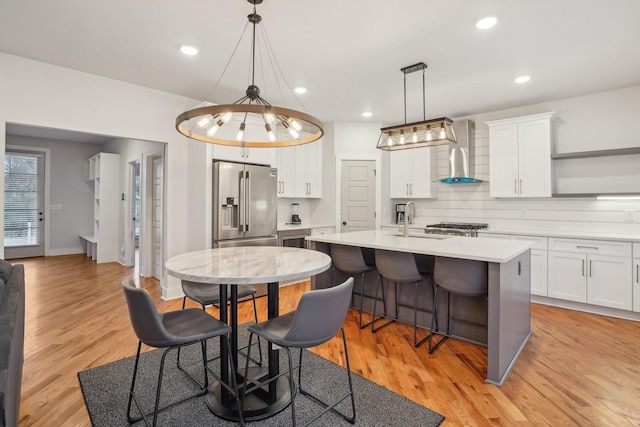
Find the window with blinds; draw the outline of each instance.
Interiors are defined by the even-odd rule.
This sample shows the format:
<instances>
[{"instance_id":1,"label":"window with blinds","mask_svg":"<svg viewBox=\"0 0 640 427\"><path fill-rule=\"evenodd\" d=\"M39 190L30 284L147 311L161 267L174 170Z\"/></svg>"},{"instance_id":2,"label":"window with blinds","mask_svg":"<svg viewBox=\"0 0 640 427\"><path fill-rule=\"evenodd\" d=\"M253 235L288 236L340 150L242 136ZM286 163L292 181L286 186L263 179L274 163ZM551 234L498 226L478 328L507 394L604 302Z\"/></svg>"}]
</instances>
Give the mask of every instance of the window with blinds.
<instances>
[{"instance_id":1,"label":"window with blinds","mask_svg":"<svg viewBox=\"0 0 640 427\"><path fill-rule=\"evenodd\" d=\"M39 165L42 161L42 154L17 153L7 152L5 156L5 169L4 174L5 178L4 247L10 247L39 245L42 237L39 216L40 209L39 202L39 181L38 177Z\"/></svg>"}]
</instances>

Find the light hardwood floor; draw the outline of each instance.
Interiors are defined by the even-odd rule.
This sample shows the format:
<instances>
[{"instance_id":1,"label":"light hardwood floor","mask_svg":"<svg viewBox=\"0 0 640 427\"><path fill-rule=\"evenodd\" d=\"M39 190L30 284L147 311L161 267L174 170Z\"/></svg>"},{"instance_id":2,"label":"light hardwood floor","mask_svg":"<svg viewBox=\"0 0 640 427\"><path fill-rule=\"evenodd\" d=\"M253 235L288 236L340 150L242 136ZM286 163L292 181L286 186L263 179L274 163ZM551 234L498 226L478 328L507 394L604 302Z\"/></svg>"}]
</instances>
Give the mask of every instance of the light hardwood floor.
<instances>
[{"instance_id":1,"label":"light hardwood floor","mask_svg":"<svg viewBox=\"0 0 640 427\"><path fill-rule=\"evenodd\" d=\"M345 323L353 371L445 416L445 426L521 425L538 426L613 426L640 425L640 323L533 304L532 310L532 337L503 387L484 384L487 349L450 339L430 356L425 346L415 349L412 344L412 327L395 323L375 333L357 328L356 312L351 310ZM134 355L137 341L130 324L120 284L122 277L134 271L114 263L98 265L82 255L12 260L26 265L26 330L25 357L20 414L20 426L85 426L91 425L79 386L76 372ZM309 289L309 283L281 288L281 314L295 308L300 295ZM180 309L182 300L162 301L157 280L140 278L141 283L151 294L161 311ZM344 366L338 338L316 349L318 354ZM240 321L252 321L251 304L241 304ZM260 318L266 318L266 298L258 298ZM203 424L216 425L212 420Z\"/></svg>"}]
</instances>

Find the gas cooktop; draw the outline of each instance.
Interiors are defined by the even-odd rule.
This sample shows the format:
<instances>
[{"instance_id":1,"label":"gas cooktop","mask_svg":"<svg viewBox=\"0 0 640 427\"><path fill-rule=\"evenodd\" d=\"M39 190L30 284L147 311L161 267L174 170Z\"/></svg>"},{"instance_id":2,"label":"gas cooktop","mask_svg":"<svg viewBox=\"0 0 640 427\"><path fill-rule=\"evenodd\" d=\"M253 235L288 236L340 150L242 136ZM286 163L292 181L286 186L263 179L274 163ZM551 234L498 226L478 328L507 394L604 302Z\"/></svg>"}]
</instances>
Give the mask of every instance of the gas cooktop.
<instances>
[{"instance_id":1,"label":"gas cooktop","mask_svg":"<svg viewBox=\"0 0 640 427\"><path fill-rule=\"evenodd\" d=\"M488 228L488 224L484 223L464 223L444 222L440 222L442 223L426 225L426 228L442 228L449 229L470 230L475 230Z\"/></svg>"},{"instance_id":2,"label":"gas cooktop","mask_svg":"<svg viewBox=\"0 0 640 427\"><path fill-rule=\"evenodd\" d=\"M473 237L477 237L477 230L487 228L489 224L483 223L464 223L443 222L436 224L425 225L425 234L453 235Z\"/></svg>"}]
</instances>

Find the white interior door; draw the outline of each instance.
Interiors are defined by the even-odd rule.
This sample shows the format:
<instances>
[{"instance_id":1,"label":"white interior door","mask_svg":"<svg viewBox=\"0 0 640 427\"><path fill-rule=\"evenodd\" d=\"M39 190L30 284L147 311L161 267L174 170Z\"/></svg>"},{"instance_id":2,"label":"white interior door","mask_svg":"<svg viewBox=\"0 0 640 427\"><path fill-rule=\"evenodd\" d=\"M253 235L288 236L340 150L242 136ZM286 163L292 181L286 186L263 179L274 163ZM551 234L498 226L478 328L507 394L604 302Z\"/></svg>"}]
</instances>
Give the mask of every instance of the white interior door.
<instances>
[{"instance_id":1,"label":"white interior door","mask_svg":"<svg viewBox=\"0 0 640 427\"><path fill-rule=\"evenodd\" d=\"M44 256L44 221L45 157L45 152L25 151L7 149L5 156L5 180L4 199L5 203L4 214L4 254L5 259Z\"/></svg>"},{"instance_id":2,"label":"white interior door","mask_svg":"<svg viewBox=\"0 0 640 427\"><path fill-rule=\"evenodd\" d=\"M344 232L375 229L375 161L371 160L342 160L341 167L341 231Z\"/></svg>"},{"instance_id":3,"label":"white interior door","mask_svg":"<svg viewBox=\"0 0 640 427\"><path fill-rule=\"evenodd\" d=\"M163 260L162 252L163 230L163 160L160 156L153 159L153 178L152 201L152 276L158 279L162 278Z\"/></svg>"}]
</instances>

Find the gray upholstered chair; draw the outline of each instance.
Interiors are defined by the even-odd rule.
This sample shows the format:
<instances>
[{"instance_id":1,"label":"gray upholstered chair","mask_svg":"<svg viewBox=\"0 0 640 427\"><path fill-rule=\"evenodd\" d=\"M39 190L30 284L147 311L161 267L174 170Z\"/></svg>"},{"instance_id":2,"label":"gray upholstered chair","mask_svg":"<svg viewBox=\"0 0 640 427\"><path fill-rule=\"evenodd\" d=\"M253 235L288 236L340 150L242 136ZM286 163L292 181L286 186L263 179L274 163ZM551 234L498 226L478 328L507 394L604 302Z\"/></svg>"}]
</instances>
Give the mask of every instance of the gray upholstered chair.
<instances>
[{"instance_id":1,"label":"gray upholstered chair","mask_svg":"<svg viewBox=\"0 0 640 427\"><path fill-rule=\"evenodd\" d=\"M450 335L449 324L451 318L447 319L447 331L443 334L439 330L437 309L439 292L440 288L444 289L447 293L447 306L449 306L450 295L458 295L466 297L475 297L486 295L488 291L488 266L486 262L481 261L458 259L443 257L435 257L434 272L433 278L435 290L433 315L431 325L431 331L429 335L429 353L435 351ZM437 334L443 335L441 339L434 345L433 337ZM487 344L471 341L477 344L486 346ZM450 315L448 308L447 315Z\"/></svg>"},{"instance_id":2,"label":"gray upholstered chair","mask_svg":"<svg viewBox=\"0 0 640 427\"><path fill-rule=\"evenodd\" d=\"M379 273L379 283L376 292L376 298L379 289L381 289L384 296L384 288L383 279L393 282L396 287L395 297L396 313L396 318L398 315L398 297L397 284L414 284L414 298L413 302L414 318L413 324L414 334L413 340L415 348L422 344L429 336L425 337L418 342L417 335L417 309L418 287L420 282L431 282L431 275L419 273L414 254L402 252L376 249L375 257L376 261L376 266ZM376 328L372 327L372 333L394 321L394 319ZM374 302L374 314L377 307Z\"/></svg>"},{"instance_id":3,"label":"gray upholstered chair","mask_svg":"<svg viewBox=\"0 0 640 427\"><path fill-rule=\"evenodd\" d=\"M263 382L258 382L258 378L248 378L249 358L247 354L244 376L246 380L246 394L288 373L292 398L291 407L293 426L296 426L295 396L296 396L293 370L297 367L298 371L298 388L301 394L310 396L313 400L325 408L304 424L308 425L330 410L338 414L351 423L355 422L355 404L348 351L345 333L342 325L346 317L353 287L353 277L341 284L330 288L315 290L303 294L295 311L283 315L249 327L249 345L254 335L261 337L283 348L287 353L289 370ZM341 330L346 363L346 369L349 387L349 392L340 397L330 404L322 401L302 388L302 359L303 349L317 346L330 340ZM345 415L334 407L349 397L351 398L352 416ZM291 348L300 348L299 364L293 367Z\"/></svg>"},{"instance_id":4,"label":"gray upholstered chair","mask_svg":"<svg viewBox=\"0 0 640 427\"><path fill-rule=\"evenodd\" d=\"M188 298L200 304L203 310L209 305L216 305L220 303L219 285L214 285L182 280L182 288L184 293L182 309L185 309L186 299ZM250 297L252 298L255 322L258 323L257 309L255 299L256 289L248 285L235 285L237 289L238 299L243 298ZM229 301L230 297L229 295L226 300Z\"/></svg>"},{"instance_id":5,"label":"gray upholstered chair","mask_svg":"<svg viewBox=\"0 0 640 427\"><path fill-rule=\"evenodd\" d=\"M220 305L220 296L219 285L215 285L183 280L181 282L184 295L182 307L185 310L186 300L188 298L200 304L203 311L207 305ZM254 287L247 285L234 285L237 289L237 299L251 297L253 305L254 319L258 324L258 317L255 296L257 291ZM260 350L257 362L260 366L262 363L262 354L260 341L258 341L258 346ZM230 293L227 291L227 301L230 301ZM180 360L180 350L178 353L178 363ZM245 349L244 347L239 350Z\"/></svg>"},{"instance_id":6,"label":"gray upholstered chair","mask_svg":"<svg viewBox=\"0 0 640 427\"><path fill-rule=\"evenodd\" d=\"M205 312L194 308L163 313L159 313L149 295L144 289L136 287L133 278L127 276L121 281L132 325L139 340L129 397L127 412L127 416L130 423L144 420L145 424L149 425L147 417L153 414L152 426L156 425L159 412L195 397L204 395L208 389L208 374L219 380L235 397L238 405L240 405L240 396L235 378L232 374L232 387L228 386L213 372L206 366L206 340L216 337L220 337L224 340L228 340L228 335L231 331L231 327L221 322ZM202 364L204 375L204 384L200 384L192 375L185 371L189 378L198 385L199 390L196 394L177 401L160 408L160 397L165 361L166 356L171 350L193 344L200 344L202 353ZM143 343L149 346L165 349L162 355L159 371L153 412L147 414L142 408L135 393L136 380L140 359L141 347ZM134 417L131 412L133 401L142 416ZM230 366L231 372L235 372L234 366ZM241 414L240 425L244 425ZM227 342L227 346L230 354L230 347Z\"/></svg>"},{"instance_id":7,"label":"gray upholstered chair","mask_svg":"<svg viewBox=\"0 0 640 427\"><path fill-rule=\"evenodd\" d=\"M361 275L360 300L358 311L359 311L359 327L362 329L372 324L371 322L364 324L362 322L365 281L365 274L376 269L375 265L367 264L360 247L344 245L330 244L330 253L334 267L351 277L358 274ZM384 313L386 316L386 300L383 300L384 308Z\"/></svg>"}]
</instances>

